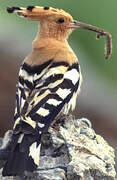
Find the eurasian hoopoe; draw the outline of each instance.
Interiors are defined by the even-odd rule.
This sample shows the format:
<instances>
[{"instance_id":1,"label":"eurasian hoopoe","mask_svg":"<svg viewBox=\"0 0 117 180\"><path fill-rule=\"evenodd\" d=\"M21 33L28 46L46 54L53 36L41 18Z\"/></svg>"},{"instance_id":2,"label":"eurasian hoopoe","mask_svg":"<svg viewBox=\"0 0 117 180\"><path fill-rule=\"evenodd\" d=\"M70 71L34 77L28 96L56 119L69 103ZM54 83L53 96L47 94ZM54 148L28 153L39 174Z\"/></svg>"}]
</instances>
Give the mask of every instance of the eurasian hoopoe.
<instances>
[{"instance_id":1,"label":"eurasian hoopoe","mask_svg":"<svg viewBox=\"0 0 117 180\"><path fill-rule=\"evenodd\" d=\"M25 171L34 171L39 165L39 161L41 142L41 133L46 132L55 118L62 112L66 115L70 109L74 110L76 103L76 99L79 92L82 79L79 62L77 58L67 41L68 37L75 28L89 29L98 33L97 38L103 35L106 37L106 58L110 57L111 51L111 35L103 30L93 26L82 23L78 21L74 21L71 15L60 9L45 7L38 7L30 6L26 8L13 7L6 10L10 13L16 12L20 16L29 19L40 22L39 31L36 38L33 43L33 49L32 53L27 56L21 65L19 73L19 81L17 85L16 100L16 107L14 117L14 121L13 134L11 144L11 151L9 154L8 159L3 169L3 176L8 176L21 175Z\"/></svg>"}]
</instances>

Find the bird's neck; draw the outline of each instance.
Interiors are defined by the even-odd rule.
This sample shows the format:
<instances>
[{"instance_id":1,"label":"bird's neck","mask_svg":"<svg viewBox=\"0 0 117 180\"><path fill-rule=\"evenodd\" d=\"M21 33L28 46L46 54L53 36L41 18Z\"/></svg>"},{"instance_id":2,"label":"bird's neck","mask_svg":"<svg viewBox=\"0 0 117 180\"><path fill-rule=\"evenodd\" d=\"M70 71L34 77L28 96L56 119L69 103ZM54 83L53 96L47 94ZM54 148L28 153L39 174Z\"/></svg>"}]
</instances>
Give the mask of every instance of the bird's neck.
<instances>
[{"instance_id":1,"label":"bird's neck","mask_svg":"<svg viewBox=\"0 0 117 180\"><path fill-rule=\"evenodd\" d=\"M67 39L61 40L59 40L55 38L49 36L45 33L44 37L39 31L34 41L33 42L33 50L31 54L27 57L25 61L29 64L33 65L40 64L41 64L47 61L47 60L54 59L54 61L58 62L60 61L64 61L65 59L66 63L68 61L71 66L73 62L77 62L78 60L76 56L73 51L69 45L67 41Z\"/></svg>"},{"instance_id":2,"label":"bird's neck","mask_svg":"<svg viewBox=\"0 0 117 180\"><path fill-rule=\"evenodd\" d=\"M33 47L34 49L38 49L44 46L48 46L46 45L51 46L57 44L61 44L68 45L67 38L67 37L64 33L60 32L62 33L59 32L57 33L54 28L53 31L51 28L51 31L46 29L41 26L40 25L39 30L35 39L33 42Z\"/></svg>"},{"instance_id":3,"label":"bird's neck","mask_svg":"<svg viewBox=\"0 0 117 180\"><path fill-rule=\"evenodd\" d=\"M61 41L57 40L53 38L47 37L40 37L40 34L38 33L36 38L33 43L33 49L32 53L27 56L27 57L24 61L29 64L32 65L42 64L47 61L52 59L56 62L64 61L69 63L69 65L71 65L76 62L78 62L78 60L76 56L71 48L68 43L67 40Z\"/></svg>"}]
</instances>

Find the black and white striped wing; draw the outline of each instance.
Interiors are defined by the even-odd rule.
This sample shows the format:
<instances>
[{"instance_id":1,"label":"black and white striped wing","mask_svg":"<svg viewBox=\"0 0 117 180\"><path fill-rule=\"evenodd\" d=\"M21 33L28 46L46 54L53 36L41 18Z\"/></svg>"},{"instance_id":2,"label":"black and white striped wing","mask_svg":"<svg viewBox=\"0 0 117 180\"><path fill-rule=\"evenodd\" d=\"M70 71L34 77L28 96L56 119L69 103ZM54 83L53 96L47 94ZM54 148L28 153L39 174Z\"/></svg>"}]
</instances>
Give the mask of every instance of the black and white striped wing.
<instances>
[{"instance_id":1,"label":"black and white striped wing","mask_svg":"<svg viewBox=\"0 0 117 180\"><path fill-rule=\"evenodd\" d=\"M19 73L19 79L18 83L16 87L16 104L14 116L14 121L15 121L13 129L14 128L15 130L16 125L20 123L22 119L23 120L26 118L23 118L23 113L25 106L27 103L29 99L30 95L30 94L33 90L34 88L33 79L33 75L28 73L26 70L25 71L22 65L21 65Z\"/></svg>"},{"instance_id":2,"label":"black and white striped wing","mask_svg":"<svg viewBox=\"0 0 117 180\"><path fill-rule=\"evenodd\" d=\"M40 133L43 131L47 131L51 123L55 118L62 110L66 113L68 112L71 107L73 108L75 107L76 99L79 87L80 81L80 76L78 64L74 64L70 67L68 63L63 62L59 62L57 63L53 63L48 67L44 73L36 73L35 72L33 81L34 83L34 87L35 87L31 93L30 92L30 96L24 105L25 112L23 116L24 116L24 121L26 122L34 128L38 129Z\"/></svg>"},{"instance_id":3,"label":"black and white striped wing","mask_svg":"<svg viewBox=\"0 0 117 180\"><path fill-rule=\"evenodd\" d=\"M81 79L80 81L81 75L80 77L79 67L77 63L70 66L65 62L56 62L50 61L41 65L35 66L31 66L25 63L21 66L19 74L19 82L17 87L16 100L16 105L15 118L14 116L15 121L13 129L13 135L11 143L12 148L2 174L13 175L20 174L24 172L24 170L30 171L34 171L39 164L40 151L41 143L41 136L42 132L47 131L52 122L59 114L62 110L64 113L68 113L69 109L75 107L76 99L80 85Z\"/></svg>"}]
</instances>

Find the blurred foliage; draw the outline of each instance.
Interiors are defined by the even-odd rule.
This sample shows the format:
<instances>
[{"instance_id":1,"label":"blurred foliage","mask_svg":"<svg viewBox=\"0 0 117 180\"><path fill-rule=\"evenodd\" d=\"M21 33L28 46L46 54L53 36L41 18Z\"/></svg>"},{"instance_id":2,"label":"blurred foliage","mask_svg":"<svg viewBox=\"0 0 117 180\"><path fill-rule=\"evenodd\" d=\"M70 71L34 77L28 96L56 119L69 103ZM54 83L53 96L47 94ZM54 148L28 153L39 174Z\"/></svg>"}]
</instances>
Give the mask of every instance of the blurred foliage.
<instances>
[{"instance_id":1,"label":"blurred foliage","mask_svg":"<svg viewBox=\"0 0 117 180\"><path fill-rule=\"evenodd\" d=\"M83 53L84 51L86 58L88 55L87 61L89 61L94 65L96 69L99 73L104 75L108 79L110 83L117 86L117 69L116 71L117 63L116 57L117 55L117 33L116 31L117 27L117 23L115 23L116 17L116 13L117 1L115 0L108 1L106 0L79 0L75 1L67 0L29 0L1 0L0 7L0 25L4 26L4 29L8 27L4 24L8 24L11 26L15 27L15 31L12 31L12 28L7 29L7 33L11 33L12 34L15 32L20 38L21 36L26 39L30 36L31 40L33 40L35 36L33 32L33 30L36 34L36 28L34 28L38 25L34 22L27 21L18 17L15 15L11 15L6 12L6 7L17 6L23 6L25 7L30 5L49 6L54 7L61 8L68 12L73 16L75 20L78 20L86 23L91 24L104 29L112 34L113 40L113 52L110 60L108 60L108 61L104 59L104 46L105 42L104 38L102 38L98 41L95 40L95 36L96 34L90 31L80 30L76 30L72 35L70 38L70 43L75 42L75 49L79 48L79 47L83 49ZM5 37L6 30L4 34L3 29L1 33L0 31L0 35L4 35ZM78 51L76 52L79 57L83 55ZM2 46L1 43L0 46ZM79 60L82 61L82 59Z\"/></svg>"}]
</instances>

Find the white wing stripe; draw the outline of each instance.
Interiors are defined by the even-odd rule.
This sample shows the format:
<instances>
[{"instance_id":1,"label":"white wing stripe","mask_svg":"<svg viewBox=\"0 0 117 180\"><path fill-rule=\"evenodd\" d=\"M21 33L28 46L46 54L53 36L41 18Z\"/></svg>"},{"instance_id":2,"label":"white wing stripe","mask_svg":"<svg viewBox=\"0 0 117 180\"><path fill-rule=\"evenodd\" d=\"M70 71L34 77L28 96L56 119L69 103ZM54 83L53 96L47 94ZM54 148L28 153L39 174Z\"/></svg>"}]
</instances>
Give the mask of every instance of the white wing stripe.
<instances>
[{"instance_id":1,"label":"white wing stripe","mask_svg":"<svg viewBox=\"0 0 117 180\"><path fill-rule=\"evenodd\" d=\"M48 115L49 114L49 110L45 109L41 107L40 107L38 111L37 112L38 114L44 117Z\"/></svg>"},{"instance_id":2,"label":"white wing stripe","mask_svg":"<svg viewBox=\"0 0 117 180\"><path fill-rule=\"evenodd\" d=\"M76 69L72 69L72 70L66 72L64 76L64 78L66 78L70 80L71 80L74 85L76 84L79 78L79 74L77 70Z\"/></svg>"},{"instance_id":3,"label":"white wing stripe","mask_svg":"<svg viewBox=\"0 0 117 180\"><path fill-rule=\"evenodd\" d=\"M39 163L40 151L41 144L40 143L37 147L37 142L35 142L30 146L29 151L29 157L30 155L33 159L36 165L39 166Z\"/></svg>"},{"instance_id":4,"label":"white wing stripe","mask_svg":"<svg viewBox=\"0 0 117 180\"><path fill-rule=\"evenodd\" d=\"M62 101L58 101L55 99L49 99L47 102L48 104L56 106L60 104L61 102Z\"/></svg>"},{"instance_id":5,"label":"white wing stripe","mask_svg":"<svg viewBox=\"0 0 117 180\"><path fill-rule=\"evenodd\" d=\"M65 99L71 92L71 90L69 89L63 89L59 88L56 92L59 96L60 98Z\"/></svg>"}]
</instances>

